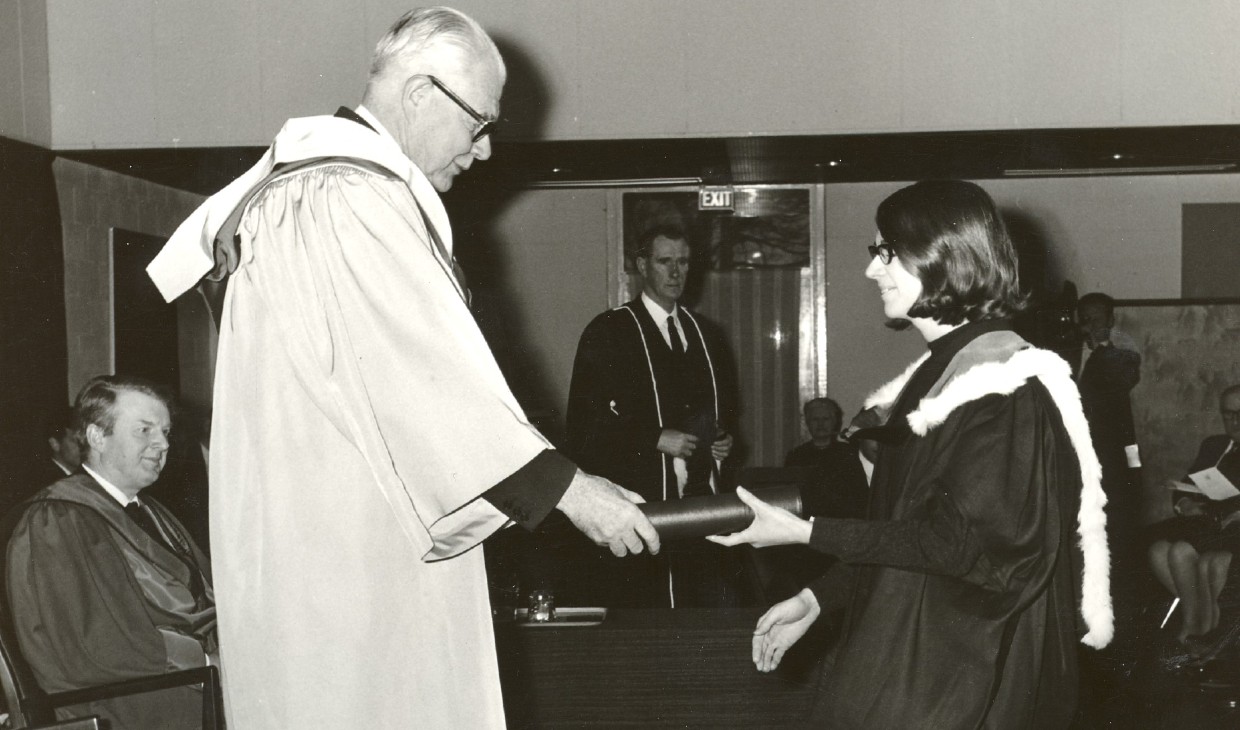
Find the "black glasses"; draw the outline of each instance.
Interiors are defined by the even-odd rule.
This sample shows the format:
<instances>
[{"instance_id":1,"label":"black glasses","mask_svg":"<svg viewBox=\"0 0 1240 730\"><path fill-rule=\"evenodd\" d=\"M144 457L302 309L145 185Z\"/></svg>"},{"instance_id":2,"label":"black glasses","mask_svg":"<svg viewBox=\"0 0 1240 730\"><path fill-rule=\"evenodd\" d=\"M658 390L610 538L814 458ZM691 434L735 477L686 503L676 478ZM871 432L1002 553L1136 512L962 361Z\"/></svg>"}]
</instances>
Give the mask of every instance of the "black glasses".
<instances>
[{"instance_id":1,"label":"black glasses","mask_svg":"<svg viewBox=\"0 0 1240 730\"><path fill-rule=\"evenodd\" d=\"M869 245L867 248L871 258L877 257L885 265L890 264L897 255L894 249L889 243L883 243L876 245Z\"/></svg>"},{"instance_id":2,"label":"black glasses","mask_svg":"<svg viewBox=\"0 0 1240 730\"><path fill-rule=\"evenodd\" d=\"M441 91L478 123L478 127L473 135L473 142L477 142L495 131L497 126L497 120L489 119L478 112L437 78L432 75L426 76L435 87Z\"/></svg>"}]
</instances>

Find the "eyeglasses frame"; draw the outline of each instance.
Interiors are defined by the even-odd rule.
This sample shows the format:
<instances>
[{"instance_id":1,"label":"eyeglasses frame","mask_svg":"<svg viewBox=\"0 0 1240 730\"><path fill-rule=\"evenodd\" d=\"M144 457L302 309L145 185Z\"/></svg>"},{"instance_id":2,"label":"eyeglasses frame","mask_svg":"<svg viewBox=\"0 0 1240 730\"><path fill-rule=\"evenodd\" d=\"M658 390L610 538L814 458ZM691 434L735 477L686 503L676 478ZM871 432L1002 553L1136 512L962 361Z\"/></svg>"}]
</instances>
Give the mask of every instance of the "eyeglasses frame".
<instances>
[{"instance_id":1,"label":"eyeglasses frame","mask_svg":"<svg viewBox=\"0 0 1240 730\"><path fill-rule=\"evenodd\" d=\"M872 258L878 257L880 262L885 265L889 265L896 257L896 253L894 247L890 244L885 242L877 245L872 244L867 246L867 250Z\"/></svg>"},{"instance_id":2,"label":"eyeglasses frame","mask_svg":"<svg viewBox=\"0 0 1240 730\"><path fill-rule=\"evenodd\" d=\"M476 143L485 137L494 133L498 125L498 120L489 118L481 114L454 92L443 82L433 75L428 74L427 77L435 87L441 91L451 100L469 115L479 125L473 136L472 141Z\"/></svg>"}]
</instances>

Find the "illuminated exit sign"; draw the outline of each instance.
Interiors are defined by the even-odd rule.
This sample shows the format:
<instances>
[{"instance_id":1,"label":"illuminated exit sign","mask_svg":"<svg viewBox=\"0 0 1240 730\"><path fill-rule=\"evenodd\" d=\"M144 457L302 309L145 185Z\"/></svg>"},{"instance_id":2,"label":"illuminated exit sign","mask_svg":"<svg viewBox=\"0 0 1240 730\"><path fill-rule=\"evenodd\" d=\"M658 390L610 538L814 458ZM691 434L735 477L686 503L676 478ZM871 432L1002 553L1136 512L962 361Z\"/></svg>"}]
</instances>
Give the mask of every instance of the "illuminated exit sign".
<instances>
[{"instance_id":1,"label":"illuminated exit sign","mask_svg":"<svg viewBox=\"0 0 1240 730\"><path fill-rule=\"evenodd\" d=\"M734 211L735 191L730 187L701 187L699 191L699 210L705 211L709 210L718 211Z\"/></svg>"}]
</instances>

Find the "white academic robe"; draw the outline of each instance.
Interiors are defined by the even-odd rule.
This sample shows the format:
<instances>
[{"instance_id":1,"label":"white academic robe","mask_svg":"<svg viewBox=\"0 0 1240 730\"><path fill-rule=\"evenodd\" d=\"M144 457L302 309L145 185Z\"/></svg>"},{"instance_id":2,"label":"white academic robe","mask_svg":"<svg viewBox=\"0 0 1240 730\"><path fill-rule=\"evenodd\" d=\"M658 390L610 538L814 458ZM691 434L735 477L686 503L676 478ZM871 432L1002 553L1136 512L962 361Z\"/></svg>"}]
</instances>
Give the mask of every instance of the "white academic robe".
<instances>
[{"instance_id":1,"label":"white academic robe","mask_svg":"<svg viewBox=\"0 0 1240 730\"><path fill-rule=\"evenodd\" d=\"M227 716L230 730L309 727L498 728L504 721L482 549L477 544L508 521L479 495L549 447L517 405L469 311L450 267L429 239L413 190L447 245L452 245L445 211L428 182L390 139L347 120L319 117L289 121L261 165L325 155L364 156L397 172L398 179L346 164L317 165L277 179L255 197L240 225L241 259L225 297L216 369L210 474L211 531ZM205 249L241 185L189 220L150 272L168 297L191 279L170 274L176 250Z\"/></svg>"}]
</instances>

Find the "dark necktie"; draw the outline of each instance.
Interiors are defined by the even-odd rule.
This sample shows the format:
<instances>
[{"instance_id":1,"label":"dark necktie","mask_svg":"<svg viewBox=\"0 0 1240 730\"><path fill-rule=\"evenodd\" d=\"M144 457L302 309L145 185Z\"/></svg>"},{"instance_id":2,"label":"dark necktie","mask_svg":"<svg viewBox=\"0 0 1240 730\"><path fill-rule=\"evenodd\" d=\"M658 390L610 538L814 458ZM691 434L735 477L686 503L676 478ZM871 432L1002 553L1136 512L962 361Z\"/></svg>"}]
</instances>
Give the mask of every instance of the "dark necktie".
<instances>
[{"instance_id":1,"label":"dark necktie","mask_svg":"<svg viewBox=\"0 0 1240 730\"><path fill-rule=\"evenodd\" d=\"M1220 460L1217 464L1217 469L1236 486L1240 487L1240 469L1240 448L1231 448Z\"/></svg>"},{"instance_id":2,"label":"dark necktie","mask_svg":"<svg viewBox=\"0 0 1240 730\"><path fill-rule=\"evenodd\" d=\"M667 319L667 325L671 349L674 355L678 356L682 356L685 351L684 347L676 326L674 317L669 315Z\"/></svg>"},{"instance_id":3,"label":"dark necktie","mask_svg":"<svg viewBox=\"0 0 1240 730\"><path fill-rule=\"evenodd\" d=\"M194 558L184 549L171 544L166 534L160 527L151 511L139 502L131 502L124 507L126 514L145 532L157 542L171 552L189 568L190 576L190 590L197 600L201 600L205 593L202 576Z\"/></svg>"},{"instance_id":4,"label":"dark necktie","mask_svg":"<svg viewBox=\"0 0 1240 730\"><path fill-rule=\"evenodd\" d=\"M125 511L132 521L136 524L153 539L172 552L177 553L156 523L151 513L140 503L135 501L125 505Z\"/></svg>"}]
</instances>

